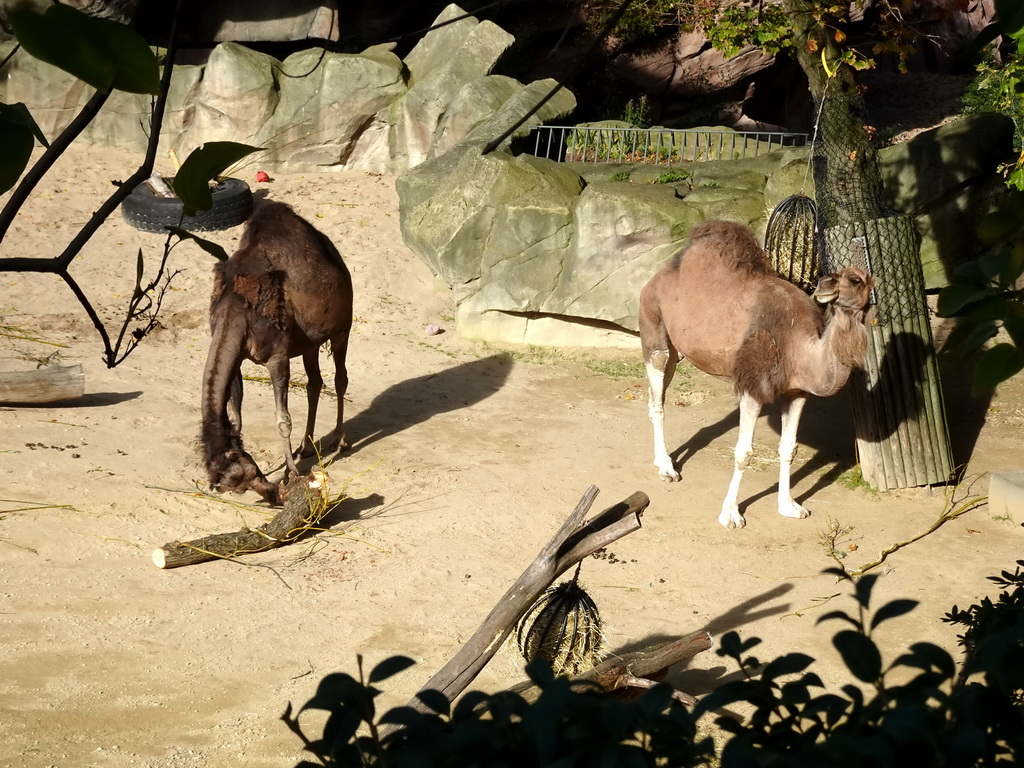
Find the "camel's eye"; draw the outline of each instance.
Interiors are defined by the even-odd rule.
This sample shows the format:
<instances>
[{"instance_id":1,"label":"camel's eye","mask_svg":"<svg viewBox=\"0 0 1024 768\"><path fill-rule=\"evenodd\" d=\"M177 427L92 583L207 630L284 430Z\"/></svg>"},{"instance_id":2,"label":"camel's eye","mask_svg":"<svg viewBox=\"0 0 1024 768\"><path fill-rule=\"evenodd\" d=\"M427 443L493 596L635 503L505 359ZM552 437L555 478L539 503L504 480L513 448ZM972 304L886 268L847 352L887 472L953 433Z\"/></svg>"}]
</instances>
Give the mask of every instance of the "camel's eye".
<instances>
[{"instance_id":1,"label":"camel's eye","mask_svg":"<svg viewBox=\"0 0 1024 768\"><path fill-rule=\"evenodd\" d=\"M859 278L857 277L851 277L850 280L851 285L856 286L854 287L861 285L863 281Z\"/></svg>"}]
</instances>

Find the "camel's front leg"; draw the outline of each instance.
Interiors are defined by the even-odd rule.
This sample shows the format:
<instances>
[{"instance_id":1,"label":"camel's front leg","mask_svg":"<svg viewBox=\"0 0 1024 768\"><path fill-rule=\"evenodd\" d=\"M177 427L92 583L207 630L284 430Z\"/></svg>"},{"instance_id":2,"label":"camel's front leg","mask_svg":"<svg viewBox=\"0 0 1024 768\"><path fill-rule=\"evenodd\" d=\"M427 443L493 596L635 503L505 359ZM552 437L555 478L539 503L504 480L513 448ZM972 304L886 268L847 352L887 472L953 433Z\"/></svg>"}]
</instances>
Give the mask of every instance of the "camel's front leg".
<instances>
[{"instance_id":1,"label":"camel's front leg","mask_svg":"<svg viewBox=\"0 0 1024 768\"><path fill-rule=\"evenodd\" d=\"M232 375L229 388L229 395L226 407L227 417L234 436L240 438L242 431L242 422L241 411L243 395L243 381L240 368L237 368Z\"/></svg>"},{"instance_id":2,"label":"camel's front leg","mask_svg":"<svg viewBox=\"0 0 1024 768\"><path fill-rule=\"evenodd\" d=\"M649 384L649 416L652 423L654 435L654 464L658 468L661 479L668 481L679 481L680 477L667 450L664 433L664 405L666 392L674 375L677 358L670 350L652 350L645 362Z\"/></svg>"},{"instance_id":3,"label":"camel's front leg","mask_svg":"<svg viewBox=\"0 0 1024 768\"><path fill-rule=\"evenodd\" d=\"M290 439L292 424L288 408L288 391L290 376L290 360L285 354L279 357L272 358L266 363L273 387L278 430L282 440L285 462L289 473L299 474L294 461Z\"/></svg>"},{"instance_id":4,"label":"camel's front leg","mask_svg":"<svg viewBox=\"0 0 1024 768\"><path fill-rule=\"evenodd\" d=\"M722 510L718 518L720 523L730 529L745 527L745 520L738 510L738 490L745 470L749 464L752 454L752 441L754 429L762 405L749 394L742 392L739 405L740 415L739 435L734 453L734 470L727 494L722 506Z\"/></svg>"},{"instance_id":5,"label":"camel's front leg","mask_svg":"<svg viewBox=\"0 0 1024 768\"><path fill-rule=\"evenodd\" d=\"M319 349L315 349L302 356L304 367L307 377L306 393L307 397L307 419L302 441L294 456L309 456L314 454L314 441L313 437L319 399L323 386L323 382L319 362Z\"/></svg>"},{"instance_id":6,"label":"camel's front leg","mask_svg":"<svg viewBox=\"0 0 1024 768\"><path fill-rule=\"evenodd\" d=\"M803 395L784 400L782 408L781 433L779 448L780 472L778 498L778 508L781 515L793 518L805 518L810 513L792 498L790 482L791 466L796 454L796 440L797 428L806 399Z\"/></svg>"}]
</instances>

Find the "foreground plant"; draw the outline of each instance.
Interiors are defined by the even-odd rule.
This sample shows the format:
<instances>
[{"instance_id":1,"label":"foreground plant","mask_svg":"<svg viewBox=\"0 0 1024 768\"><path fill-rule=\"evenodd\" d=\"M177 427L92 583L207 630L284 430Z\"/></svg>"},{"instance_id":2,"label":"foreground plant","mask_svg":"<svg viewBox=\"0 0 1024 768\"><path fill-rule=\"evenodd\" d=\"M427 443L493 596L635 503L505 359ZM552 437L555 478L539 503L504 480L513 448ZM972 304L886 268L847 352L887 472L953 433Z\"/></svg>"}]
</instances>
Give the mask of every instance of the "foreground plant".
<instances>
[{"instance_id":1,"label":"foreground plant","mask_svg":"<svg viewBox=\"0 0 1024 768\"><path fill-rule=\"evenodd\" d=\"M851 680L832 692L810 668L815 658L803 653L789 653L763 664L749 652L761 642L757 637L743 641L735 631L723 636L718 654L735 660L742 676L705 696L692 711L673 698L671 687L662 683L633 701L622 701L588 684L556 676L542 663L529 664L525 672L542 692L532 704L513 692L466 694L453 706L436 690L418 695L428 712L407 706L391 709L378 718L374 702L381 692L377 685L414 664L410 659L393 656L364 676L360 657L358 678L342 673L326 676L314 697L294 715L290 704L282 717L319 762L302 761L297 766L446 766L668 766L686 768L717 763L723 766L896 766L937 767L1020 765L1024 756L1024 578L1020 569L991 579L1006 589L995 604L987 599L962 611L955 607L945 620L969 627L961 640L967 651L962 665L937 644L918 642L888 663L874 637L881 624L909 613L918 603L908 599L893 600L871 611L871 596L878 577L870 573L853 582L843 570L825 571L853 585L854 611L833 611L819 620L846 624L832 638ZM313 709L329 713L321 739L309 740L298 722L303 712ZM722 751L717 757L704 718L711 718L724 735ZM728 708L748 713L744 720L723 711Z\"/></svg>"}]
</instances>

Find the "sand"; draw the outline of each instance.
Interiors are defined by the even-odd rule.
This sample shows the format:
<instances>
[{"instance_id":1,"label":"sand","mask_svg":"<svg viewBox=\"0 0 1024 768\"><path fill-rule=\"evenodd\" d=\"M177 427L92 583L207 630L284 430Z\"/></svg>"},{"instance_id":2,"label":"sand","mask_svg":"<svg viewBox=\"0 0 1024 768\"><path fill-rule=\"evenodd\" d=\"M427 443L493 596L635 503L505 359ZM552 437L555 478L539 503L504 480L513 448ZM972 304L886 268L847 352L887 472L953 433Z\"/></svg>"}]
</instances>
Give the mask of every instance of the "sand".
<instances>
[{"instance_id":1,"label":"sand","mask_svg":"<svg viewBox=\"0 0 1024 768\"><path fill-rule=\"evenodd\" d=\"M260 525L271 512L253 495L220 497L209 492L198 454L200 383L209 337L206 321L212 259L190 242L177 246L169 259L175 274L155 331L116 369L105 368L99 338L68 288L53 275L0 273L0 370L31 370L37 359L84 366L86 397L60 406L0 408L0 764L14 766L284 766L302 759L301 743L278 719L288 702L304 704L324 675L404 653L418 663L385 684L381 707L402 704L453 655L564 520L589 484L600 487L595 513L641 490L651 497L642 528L583 564L582 580L602 610L609 653L698 630L760 636L760 658L797 649L819 658L816 669L829 686L849 682L829 639L839 625L815 623L828 610L853 607L846 586L820 572L834 564L820 540L831 524L847 528L838 548L851 569L876 559L880 549L923 532L945 507L946 489L913 489L881 494L837 480L855 464L847 395L807 405L793 477L795 496L813 512L805 521L776 514L778 410L768 408L755 433L755 458L739 493L748 527L728 532L716 520L731 470L738 411L730 386L685 368L670 395L666 434L684 478L675 485L657 479L638 349L607 350L502 348L458 339L451 298L401 239L394 179L360 172L288 175L257 185L251 166L241 176L308 218L336 243L353 272L356 297L346 407L351 448L329 466L336 492L347 496L318 535L269 553L171 570L155 568L150 552L165 542ZM1024 550L1021 523L981 506L887 558L875 601L905 596L921 602L916 611L877 630L888 661L913 641L928 640L957 653L955 629L939 620L953 604L964 606L995 590L985 578L1011 566ZM127 152L87 147L72 150L45 179L3 243L1 255L50 257L62 250L117 180L129 176L139 159ZM951 433L976 495L987 493L987 473L1021 468L1024 381L1009 382L992 398L970 399L962 380L946 381ZM114 333L131 291L140 247L150 275L162 252L163 237L134 230L114 215L73 263L72 273ZM246 446L274 480L282 475L270 387L250 380L244 405ZM670 681L698 697L737 674L733 666L710 651L670 670ZM521 661L506 646L472 686L495 692L520 680ZM242 231L238 228L207 235L232 251ZM335 400L323 398L319 434L330 428ZM303 424L306 398L293 389L292 419Z\"/></svg>"}]
</instances>

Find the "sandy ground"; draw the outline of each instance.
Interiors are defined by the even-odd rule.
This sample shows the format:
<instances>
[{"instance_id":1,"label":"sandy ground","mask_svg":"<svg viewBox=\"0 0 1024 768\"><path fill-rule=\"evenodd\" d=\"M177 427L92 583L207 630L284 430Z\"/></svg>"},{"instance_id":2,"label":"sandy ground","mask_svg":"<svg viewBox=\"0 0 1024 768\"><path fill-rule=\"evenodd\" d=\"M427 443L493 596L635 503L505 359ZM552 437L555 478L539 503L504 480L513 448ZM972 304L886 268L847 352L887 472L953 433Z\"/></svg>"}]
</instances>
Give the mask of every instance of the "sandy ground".
<instances>
[{"instance_id":1,"label":"sandy ground","mask_svg":"<svg viewBox=\"0 0 1024 768\"><path fill-rule=\"evenodd\" d=\"M86 397L59 407L0 407L0 764L14 766L277 766L298 762L302 746L278 719L288 702L303 704L328 672L355 671L357 654L370 665L393 654L409 654L418 664L387 683L382 707L403 703L457 650L563 521L590 483L601 488L594 513L640 490L652 499L640 529L584 564L582 578L602 609L609 652L705 628L718 637L730 629L763 638L760 658L799 649L819 658L817 670L829 685L846 682L830 642L835 625L815 625L823 611L852 605L845 588L820 572L832 564L819 538L832 522L851 528L839 545L851 568L875 559L882 548L924 531L944 508L944 489L913 489L880 495L836 481L854 462L848 400L844 394L807 406L794 478L795 495L813 511L804 521L775 514L777 410L763 415L755 439L756 458L740 492L748 527L728 532L716 520L731 469L738 410L729 386L685 369L670 396L667 430L670 449L682 464L681 484L657 480L638 351L503 349L459 340L452 327L453 305L424 265L402 243L393 179L359 173L278 176L264 188L314 222L336 243L353 271L356 295L347 432L354 446L329 468L337 491L348 495L320 535L267 554L170 570L154 567L150 552L162 543L260 524L269 512L254 496L223 498L208 495L197 451L200 381L209 339L205 316L211 282L211 258L189 243L173 250L175 277L158 330L116 369L105 369L97 336L64 283L44 275L0 274L1 370L29 370L41 356L85 366ZM982 506L887 559L877 598L910 597L922 603L911 615L885 624L878 634L890 661L912 641L929 640L956 652L955 630L939 619L954 603L964 606L993 591L986 577L1011 566L1024 553L1021 520L1004 519ZM44 182L3 244L2 255L49 256L63 248L116 179L128 176L137 158L113 150L83 149L70 153ZM978 494L987 493L987 473L1021 467L1024 384L1018 377L990 400L970 400L959 380L947 381L951 433ZM131 293L137 249L154 265L164 239L136 231L114 216L75 262L72 271L106 320L114 322ZM245 404L247 447L275 480L282 472L269 385L250 381ZM736 672L709 651L672 670L669 680L699 697ZM473 686L495 691L519 680L520 663L512 648L503 648ZM237 229L209 235L231 251L242 233ZM301 425L306 405L300 390L292 396L292 417ZM323 403L320 434L330 426L334 400ZM49 343L12 339L10 327ZM619 360L630 364L621 378L608 371ZM428 337L429 322L447 331Z\"/></svg>"}]
</instances>

